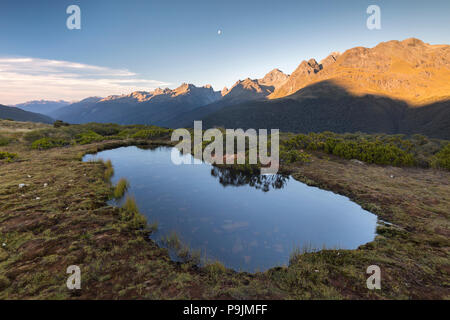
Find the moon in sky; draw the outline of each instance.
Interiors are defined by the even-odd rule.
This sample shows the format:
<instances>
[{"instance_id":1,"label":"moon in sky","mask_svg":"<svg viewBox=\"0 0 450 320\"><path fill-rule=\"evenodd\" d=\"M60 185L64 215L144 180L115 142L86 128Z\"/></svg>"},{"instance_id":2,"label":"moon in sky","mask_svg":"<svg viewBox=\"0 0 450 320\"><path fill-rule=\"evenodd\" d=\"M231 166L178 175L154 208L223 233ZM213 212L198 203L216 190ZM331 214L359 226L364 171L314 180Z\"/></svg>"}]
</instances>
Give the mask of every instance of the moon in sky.
<instances>
[{"instance_id":1,"label":"moon in sky","mask_svg":"<svg viewBox=\"0 0 450 320\"><path fill-rule=\"evenodd\" d=\"M222 34L222 30L220 28L217 32L218 35L221 35Z\"/></svg>"}]
</instances>

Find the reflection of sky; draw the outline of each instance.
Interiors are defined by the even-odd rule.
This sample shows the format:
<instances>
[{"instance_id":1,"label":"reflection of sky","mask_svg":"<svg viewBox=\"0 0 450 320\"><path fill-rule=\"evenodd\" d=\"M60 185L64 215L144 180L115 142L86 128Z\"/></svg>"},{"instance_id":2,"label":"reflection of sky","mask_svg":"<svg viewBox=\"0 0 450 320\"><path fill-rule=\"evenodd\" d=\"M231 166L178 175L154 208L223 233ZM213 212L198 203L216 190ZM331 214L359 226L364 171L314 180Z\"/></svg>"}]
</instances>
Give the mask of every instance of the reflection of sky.
<instances>
[{"instance_id":1,"label":"reflection of sky","mask_svg":"<svg viewBox=\"0 0 450 320\"><path fill-rule=\"evenodd\" d=\"M193 248L202 249L209 258L216 258L233 268L251 271L260 270L287 263L294 247L311 246L316 249L337 247L353 249L374 239L376 224L376 216L360 208L360 206L339 195L303 184L293 179L287 179L282 189L271 189L267 192L248 185L236 186L220 184L218 178L211 175L211 166L206 164L196 165L174 165L171 161L171 148L160 148L153 150L143 150L136 147L126 147L99 153L96 157L111 159L115 172L113 183L124 176L130 181L131 187L129 193L135 196L140 209L148 218L149 222L158 221L158 232L152 235L155 240L174 230L179 234L181 239Z\"/></svg>"}]
</instances>

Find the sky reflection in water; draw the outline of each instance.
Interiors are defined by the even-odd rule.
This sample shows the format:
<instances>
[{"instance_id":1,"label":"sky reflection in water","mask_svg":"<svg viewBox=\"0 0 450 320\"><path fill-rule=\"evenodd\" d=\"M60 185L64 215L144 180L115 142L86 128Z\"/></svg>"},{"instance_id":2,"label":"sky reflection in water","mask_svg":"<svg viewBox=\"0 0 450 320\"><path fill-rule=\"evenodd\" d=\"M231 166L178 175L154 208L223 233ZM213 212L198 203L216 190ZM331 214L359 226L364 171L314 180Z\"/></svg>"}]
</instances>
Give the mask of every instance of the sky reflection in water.
<instances>
[{"instance_id":1,"label":"sky reflection in water","mask_svg":"<svg viewBox=\"0 0 450 320\"><path fill-rule=\"evenodd\" d=\"M277 175L262 176L260 175L248 176L213 167L209 164L191 165L174 165L171 161L171 148L142 149L133 146L104 151L94 155L84 156L85 161L93 158L110 159L113 164L115 173L112 179L113 184L124 176L130 183L129 193L135 197L141 212L146 215L149 222L158 221L158 231L152 234L151 238L159 241L161 237L175 231L184 243L195 249L201 249L208 259L217 259L235 270L254 271L258 270L262 271L271 267L288 264L290 254L295 247L311 246L318 249L323 247L353 249L374 239L377 217L346 198L331 192L308 186L287 176Z\"/></svg>"}]
</instances>

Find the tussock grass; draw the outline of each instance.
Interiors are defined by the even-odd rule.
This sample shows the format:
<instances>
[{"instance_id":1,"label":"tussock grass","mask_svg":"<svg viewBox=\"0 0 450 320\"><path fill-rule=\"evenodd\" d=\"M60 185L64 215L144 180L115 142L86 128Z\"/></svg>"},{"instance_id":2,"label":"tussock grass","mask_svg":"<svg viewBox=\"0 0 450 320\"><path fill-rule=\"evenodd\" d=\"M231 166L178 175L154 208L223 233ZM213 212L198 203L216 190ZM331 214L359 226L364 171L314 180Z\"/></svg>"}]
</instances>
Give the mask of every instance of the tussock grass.
<instances>
[{"instance_id":1,"label":"tussock grass","mask_svg":"<svg viewBox=\"0 0 450 320\"><path fill-rule=\"evenodd\" d=\"M129 183L125 178L121 178L115 187L114 192L113 194L115 199L120 199L124 196L125 192L129 189Z\"/></svg>"},{"instance_id":2,"label":"tussock grass","mask_svg":"<svg viewBox=\"0 0 450 320\"><path fill-rule=\"evenodd\" d=\"M114 171L111 160L108 159L107 161L103 162L106 168L105 171L104 175L106 180L110 179L114 174Z\"/></svg>"},{"instance_id":3,"label":"tussock grass","mask_svg":"<svg viewBox=\"0 0 450 320\"><path fill-rule=\"evenodd\" d=\"M226 273L226 268L221 262L216 260L216 261L211 262L204 267L205 270L210 281L216 282L220 280L222 276Z\"/></svg>"},{"instance_id":4,"label":"tussock grass","mask_svg":"<svg viewBox=\"0 0 450 320\"><path fill-rule=\"evenodd\" d=\"M147 224L146 218L141 214L136 203L135 198L128 196L126 200L121 209L121 220L125 222L130 228L135 229L144 229Z\"/></svg>"},{"instance_id":5,"label":"tussock grass","mask_svg":"<svg viewBox=\"0 0 450 320\"><path fill-rule=\"evenodd\" d=\"M1 135L0 136L0 146L5 146L9 144L10 143L10 139Z\"/></svg>"},{"instance_id":6,"label":"tussock grass","mask_svg":"<svg viewBox=\"0 0 450 320\"><path fill-rule=\"evenodd\" d=\"M319 249L315 248L311 243L307 243L301 246L295 246L290 255L289 263L290 265L295 263L300 260L301 256L307 253L311 253L319 251ZM325 249L325 246L322 248Z\"/></svg>"}]
</instances>

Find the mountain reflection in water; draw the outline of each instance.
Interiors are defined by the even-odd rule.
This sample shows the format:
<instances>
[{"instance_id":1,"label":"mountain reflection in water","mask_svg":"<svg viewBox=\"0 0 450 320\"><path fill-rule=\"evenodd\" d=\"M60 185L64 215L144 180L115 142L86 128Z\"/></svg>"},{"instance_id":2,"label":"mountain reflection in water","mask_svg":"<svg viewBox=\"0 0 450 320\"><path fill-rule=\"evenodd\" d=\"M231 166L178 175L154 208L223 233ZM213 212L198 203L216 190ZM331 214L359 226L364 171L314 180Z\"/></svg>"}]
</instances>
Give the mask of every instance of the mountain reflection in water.
<instances>
[{"instance_id":1,"label":"mountain reflection in water","mask_svg":"<svg viewBox=\"0 0 450 320\"><path fill-rule=\"evenodd\" d=\"M227 168L217 167L211 167L211 175L219 180L220 184L224 186L243 186L248 185L257 189L267 192L271 189L282 189L285 185L289 179L288 175L275 174L269 175L256 175L248 174L238 171Z\"/></svg>"}]
</instances>

